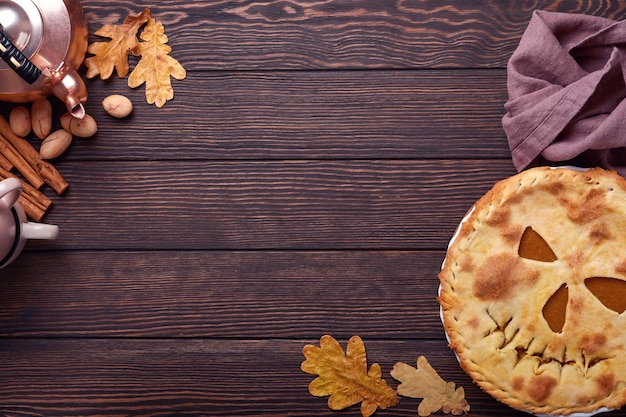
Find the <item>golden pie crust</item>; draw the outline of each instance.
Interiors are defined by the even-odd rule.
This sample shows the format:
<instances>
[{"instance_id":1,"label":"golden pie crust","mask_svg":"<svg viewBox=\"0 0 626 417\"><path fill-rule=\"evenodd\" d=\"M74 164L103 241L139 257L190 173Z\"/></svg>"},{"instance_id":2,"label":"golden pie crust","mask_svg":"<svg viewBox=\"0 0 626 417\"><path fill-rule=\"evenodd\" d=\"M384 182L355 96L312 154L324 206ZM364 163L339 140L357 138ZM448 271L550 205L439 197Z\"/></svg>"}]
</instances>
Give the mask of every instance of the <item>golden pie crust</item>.
<instances>
[{"instance_id":1,"label":"golden pie crust","mask_svg":"<svg viewBox=\"0 0 626 417\"><path fill-rule=\"evenodd\" d=\"M482 389L509 406L537 414L567 415L573 413L588 413L602 408L619 409L626 401L626 316L604 298L626 299L626 293L620 294L626 280L626 180L614 172L597 168L585 171L562 168L539 167L531 169L499 182L476 203L461 224L449 248L439 277L441 285L439 298L445 330L462 367ZM530 229L539 237L540 244L519 243ZM594 287L595 283L602 285L603 280L617 285L602 295ZM552 310L559 310L561 324L548 323ZM562 306L548 303L558 291L564 301ZM532 249L528 245L539 246L534 257Z\"/></svg>"}]
</instances>

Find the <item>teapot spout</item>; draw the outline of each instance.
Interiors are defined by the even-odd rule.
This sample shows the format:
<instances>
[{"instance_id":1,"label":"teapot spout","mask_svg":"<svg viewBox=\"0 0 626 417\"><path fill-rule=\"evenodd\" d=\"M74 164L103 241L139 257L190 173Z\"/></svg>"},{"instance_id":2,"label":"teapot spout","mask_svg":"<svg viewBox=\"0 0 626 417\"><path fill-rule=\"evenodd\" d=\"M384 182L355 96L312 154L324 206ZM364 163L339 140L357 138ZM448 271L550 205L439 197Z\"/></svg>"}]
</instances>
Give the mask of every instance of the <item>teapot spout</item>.
<instances>
[{"instance_id":1,"label":"teapot spout","mask_svg":"<svg viewBox=\"0 0 626 417\"><path fill-rule=\"evenodd\" d=\"M71 71L57 77L52 76L57 79L53 81L52 93L59 99L64 102L69 113L74 117L80 119L84 118L86 113L83 104L87 99L87 90L85 84L76 71Z\"/></svg>"},{"instance_id":2,"label":"teapot spout","mask_svg":"<svg viewBox=\"0 0 626 417\"><path fill-rule=\"evenodd\" d=\"M74 118L81 119L85 117L86 113L85 109L82 103L73 95L67 95L65 101L66 107L68 111Z\"/></svg>"}]
</instances>

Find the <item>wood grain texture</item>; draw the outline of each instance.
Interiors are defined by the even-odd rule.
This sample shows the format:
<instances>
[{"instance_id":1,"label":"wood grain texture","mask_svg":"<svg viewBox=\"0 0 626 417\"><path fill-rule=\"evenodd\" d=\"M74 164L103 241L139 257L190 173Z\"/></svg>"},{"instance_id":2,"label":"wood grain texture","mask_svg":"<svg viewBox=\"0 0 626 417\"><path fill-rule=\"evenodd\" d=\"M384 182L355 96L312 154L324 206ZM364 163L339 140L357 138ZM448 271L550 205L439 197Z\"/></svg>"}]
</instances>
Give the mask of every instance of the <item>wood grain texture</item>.
<instances>
[{"instance_id":1,"label":"wood grain texture","mask_svg":"<svg viewBox=\"0 0 626 417\"><path fill-rule=\"evenodd\" d=\"M626 17L623 0L586 1L532 0L517 1L479 0L444 2L437 0L388 1L372 0L349 1L333 0L310 1L301 0L238 1L232 0L192 2L177 0L155 2L83 1L89 23L96 28L105 23L119 23L129 13L135 14L149 6L156 17L164 23L174 54L191 71L208 70L362 69L417 68L504 68L510 55L516 47L534 9L591 14L617 19Z\"/></svg>"},{"instance_id":2,"label":"wood grain texture","mask_svg":"<svg viewBox=\"0 0 626 417\"><path fill-rule=\"evenodd\" d=\"M0 406L0 413L13 416L60 416L83 415L114 416L274 416L278 415L336 417L339 413L328 409L325 398L312 397L307 391L307 386L315 377L300 371L300 364L304 359L301 350L307 344L320 344L318 339L281 339L232 341L227 339L188 340L132 339L127 340L71 339L35 340L26 339L13 341L13 349L0 343L0 367L12 378L0 380L0 395L5 401ZM456 360L441 342L419 341L380 341L364 338L369 365L375 362L381 364L384 379L394 388L399 384L388 375L394 363L400 361L414 365L418 355L426 355L445 379L453 378L466 389L470 402L472 416L490 416L495 415L524 416L496 403L471 383L468 377L458 377ZM403 397L398 406L381 411L377 415L396 417L416 415L418 400ZM345 416L360 416L357 405L339 414ZM344 350L348 339L338 338Z\"/></svg>"},{"instance_id":3,"label":"wood grain texture","mask_svg":"<svg viewBox=\"0 0 626 417\"><path fill-rule=\"evenodd\" d=\"M144 251L101 251L93 252L27 253L11 265L1 280L3 313L0 328L4 337L193 337L261 339L270 338L314 338L327 333L346 338L358 333L364 337L396 339L442 339L437 300L438 273L445 252L401 251Z\"/></svg>"},{"instance_id":4,"label":"wood grain texture","mask_svg":"<svg viewBox=\"0 0 626 417\"><path fill-rule=\"evenodd\" d=\"M285 161L236 161L232 162L194 161L166 161L94 162L63 164L58 166L71 185L65 195L54 198L54 205L45 220L60 225L62 232L53 247L64 250L131 249L357 249L444 249L462 216L495 182L515 173L510 160L499 161L387 160Z\"/></svg>"},{"instance_id":5,"label":"wood grain texture","mask_svg":"<svg viewBox=\"0 0 626 417\"><path fill-rule=\"evenodd\" d=\"M87 81L90 95L85 109L98 120L98 133L90 139L76 139L62 160L179 159L248 159L439 158L510 158L509 147L501 123L506 99L506 73L502 70L483 70L471 71L450 70L446 71L377 71L218 72L191 72L185 81L174 81L175 99L158 110L146 102L142 88L130 90L122 79ZM121 120L107 116L100 104L105 95L119 92L132 98L135 109L129 118ZM60 128L59 113L65 110L58 102L54 118L55 128ZM0 105L0 113L7 117L12 105Z\"/></svg>"},{"instance_id":6,"label":"wood grain texture","mask_svg":"<svg viewBox=\"0 0 626 417\"><path fill-rule=\"evenodd\" d=\"M365 340L369 364L381 363L385 380L398 386L388 373L397 360L412 364L424 354L444 378L465 387L472 417L525 416L498 403L471 383L448 348L439 315L437 276L448 242L465 211L497 181L515 173L501 122L507 97L505 67L535 9L588 14L616 19L626 18L625 0L442 1L438 0L316 0L114 1L84 0L92 43L95 29L148 7L165 26L172 53L187 69L187 79L173 82L176 97L160 110L146 103L142 87L130 91L125 79L88 80L87 112L97 118L99 131L92 139L76 139L67 153L53 162L71 186L62 197L41 188L55 202L44 221L60 225L57 241L30 241L17 261L0 272L0 416L236 417L358 417L358 405L340 413L328 410L326 398L312 397L306 388L314 376L301 372L302 347L330 333L345 347L348 338L357 333ZM99 102L109 94L124 94L132 99L136 109L128 119L111 119ZM398 406L376 413L381 417L415 417L419 400L402 399ZM65 108L53 97L55 128ZM0 113L6 116L14 104L0 103ZM626 416L623 410L609 415Z\"/></svg>"}]
</instances>

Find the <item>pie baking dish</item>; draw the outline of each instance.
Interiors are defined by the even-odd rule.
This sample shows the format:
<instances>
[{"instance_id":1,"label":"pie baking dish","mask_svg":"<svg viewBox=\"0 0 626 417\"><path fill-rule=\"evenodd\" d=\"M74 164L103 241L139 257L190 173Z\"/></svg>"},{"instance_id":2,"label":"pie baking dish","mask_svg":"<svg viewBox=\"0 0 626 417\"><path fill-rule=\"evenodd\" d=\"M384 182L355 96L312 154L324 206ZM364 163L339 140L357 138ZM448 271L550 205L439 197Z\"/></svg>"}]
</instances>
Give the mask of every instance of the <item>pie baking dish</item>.
<instances>
[{"instance_id":1,"label":"pie baking dish","mask_svg":"<svg viewBox=\"0 0 626 417\"><path fill-rule=\"evenodd\" d=\"M614 172L596 168L584 171L567 168L540 167L527 170L499 182L476 203L461 222L450 244L440 274L439 302L445 331L462 367L482 389L509 406L539 415L586 415L620 408L626 401L626 312L626 263L626 180Z\"/></svg>"}]
</instances>

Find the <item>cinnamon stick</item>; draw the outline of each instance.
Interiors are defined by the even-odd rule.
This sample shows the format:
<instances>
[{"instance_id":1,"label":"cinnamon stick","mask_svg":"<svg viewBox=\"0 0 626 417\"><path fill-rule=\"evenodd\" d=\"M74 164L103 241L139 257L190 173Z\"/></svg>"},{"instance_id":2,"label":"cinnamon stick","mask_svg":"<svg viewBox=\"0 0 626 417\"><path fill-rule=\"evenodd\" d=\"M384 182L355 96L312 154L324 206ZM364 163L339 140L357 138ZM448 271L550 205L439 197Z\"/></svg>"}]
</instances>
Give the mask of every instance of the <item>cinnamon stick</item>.
<instances>
[{"instance_id":1,"label":"cinnamon stick","mask_svg":"<svg viewBox=\"0 0 626 417\"><path fill-rule=\"evenodd\" d=\"M14 168L13 164L0 153L0 167L8 171L9 171Z\"/></svg>"},{"instance_id":2,"label":"cinnamon stick","mask_svg":"<svg viewBox=\"0 0 626 417\"><path fill-rule=\"evenodd\" d=\"M28 162L15 148L4 135L0 134L0 152L34 187L39 188L44 184L44 180L40 176Z\"/></svg>"},{"instance_id":3,"label":"cinnamon stick","mask_svg":"<svg viewBox=\"0 0 626 417\"><path fill-rule=\"evenodd\" d=\"M23 157L40 178L52 188L57 194L61 194L67 189L69 185L53 165L41 159L37 150L25 139L18 136L11 130L9 122L0 114L0 136L4 137ZM38 188L29 178L27 178L32 185ZM15 167L22 172L18 166ZM5 154L7 158L9 157Z\"/></svg>"},{"instance_id":4,"label":"cinnamon stick","mask_svg":"<svg viewBox=\"0 0 626 417\"><path fill-rule=\"evenodd\" d=\"M18 199L18 201L27 216L37 222L41 222L45 216L46 210L43 209L32 200L28 198L26 194L22 194Z\"/></svg>"},{"instance_id":5,"label":"cinnamon stick","mask_svg":"<svg viewBox=\"0 0 626 417\"><path fill-rule=\"evenodd\" d=\"M36 189L29 184L22 181L23 189L22 195L27 199L32 202L39 207L44 211L48 210L52 204L52 200L51 200L44 194L40 191Z\"/></svg>"},{"instance_id":6,"label":"cinnamon stick","mask_svg":"<svg viewBox=\"0 0 626 417\"><path fill-rule=\"evenodd\" d=\"M11 177L18 178L22 185L22 193L32 196L33 199L37 200L39 205L43 208L47 209L52 205L52 201L42 192L31 185L13 173L2 168L0 168L0 179L5 179Z\"/></svg>"},{"instance_id":7,"label":"cinnamon stick","mask_svg":"<svg viewBox=\"0 0 626 417\"><path fill-rule=\"evenodd\" d=\"M52 204L51 200L41 192L9 171L6 170L0 167L0 179L5 179L11 177L18 178L22 185L22 193L19 198L18 201L24 210L27 216L36 221L41 221L45 214Z\"/></svg>"}]
</instances>

